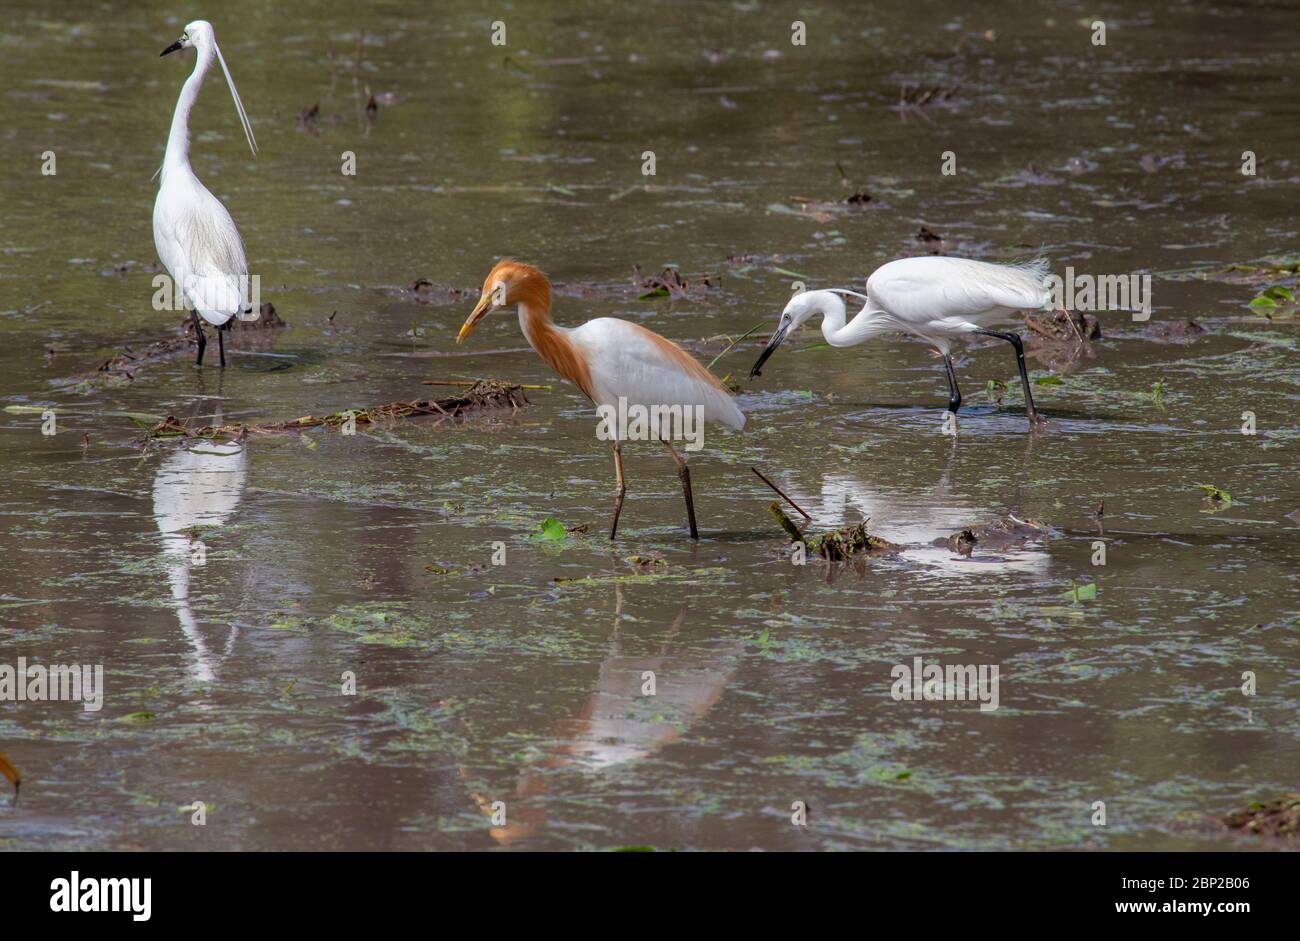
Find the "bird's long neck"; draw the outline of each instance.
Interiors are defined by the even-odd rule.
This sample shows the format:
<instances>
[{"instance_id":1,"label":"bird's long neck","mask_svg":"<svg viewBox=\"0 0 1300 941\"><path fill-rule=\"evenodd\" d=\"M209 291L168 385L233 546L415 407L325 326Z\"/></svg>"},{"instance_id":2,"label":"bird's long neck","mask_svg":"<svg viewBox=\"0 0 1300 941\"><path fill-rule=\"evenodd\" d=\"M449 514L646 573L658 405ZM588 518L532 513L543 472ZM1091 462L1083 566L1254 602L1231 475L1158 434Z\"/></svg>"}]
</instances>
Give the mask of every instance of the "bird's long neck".
<instances>
[{"instance_id":1,"label":"bird's long neck","mask_svg":"<svg viewBox=\"0 0 1300 941\"><path fill-rule=\"evenodd\" d=\"M563 377L576 384L590 398L595 399L590 370L587 362L568 335L568 330L559 327L550 319L551 291L550 285L543 276L539 275L518 286L516 292L519 296L518 313L521 329L528 343L548 365Z\"/></svg>"},{"instance_id":2,"label":"bird's long neck","mask_svg":"<svg viewBox=\"0 0 1300 941\"><path fill-rule=\"evenodd\" d=\"M846 347L855 345L890 331L891 325L884 313L871 307L870 301L856 314L852 320L846 323L846 308L843 301L837 295L824 306L821 328L823 335L829 344L838 347Z\"/></svg>"},{"instance_id":3,"label":"bird's long neck","mask_svg":"<svg viewBox=\"0 0 1300 941\"><path fill-rule=\"evenodd\" d=\"M182 87L173 116L163 166L164 179L169 169L180 167L189 168L189 134L188 123L191 110L197 98L206 73L215 57L211 49L199 48L197 52L195 68Z\"/></svg>"}]
</instances>

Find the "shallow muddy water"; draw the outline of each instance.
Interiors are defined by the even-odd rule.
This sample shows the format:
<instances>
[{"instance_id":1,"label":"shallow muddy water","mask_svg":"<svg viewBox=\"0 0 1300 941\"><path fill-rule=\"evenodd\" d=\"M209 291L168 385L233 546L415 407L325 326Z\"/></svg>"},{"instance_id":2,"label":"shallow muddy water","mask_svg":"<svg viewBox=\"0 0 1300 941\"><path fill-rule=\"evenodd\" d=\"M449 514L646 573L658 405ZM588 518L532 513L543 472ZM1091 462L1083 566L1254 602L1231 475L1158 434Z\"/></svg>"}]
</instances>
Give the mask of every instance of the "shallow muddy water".
<instances>
[{"instance_id":1,"label":"shallow muddy water","mask_svg":"<svg viewBox=\"0 0 1300 941\"><path fill-rule=\"evenodd\" d=\"M24 849L957 848L1273 848L1219 827L1216 817L1300 785L1300 608L1296 321L1246 307L1262 288L1295 275L1215 274L1225 265L1295 255L1299 132L1297 6L1022 3L999 9L835 4L802 11L809 45L792 47L789 10L770 4L438 4L223 5L213 23L262 147L251 159L219 73L209 76L192 121L194 171L229 207L284 331L231 349L225 375L182 354L142 366L130 382L70 382L122 348L173 335L180 317L152 310L154 173L191 55L157 58L185 25L168 8L102 4L75 20L19 0L0 24L0 219L0 662L103 664L104 704L0 702L0 748L25 775L19 802L0 801L0 847ZM956 364L966 398L956 439L943 435L944 369L923 344L900 337L833 351L808 327L748 380L760 343L751 336L712 367L738 384L745 432L711 428L691 465L703 539L690 545L677 477L658 447L625 446L629 487L618 543L609 544L613 465L589 404L527 349L514 316L491 316L462 347L453 342L487 271L504 254L538 263L557 283L557 322L614 314L649 326L710 360L746 330L770 333L797 274L811 286L856 285L883 261L912 252L921 225L944 236L946 252L997 261L1042 250L1058 272L1155 273L1152 323L1197 320L1207 331L1182 342L1154 341L1126 313L1100 313L1103 338L1058 374L1031 356L1035 395L1050 426L1029 436L1010 348L992 341L962 347ZM242 448L141 446L140 420L284 420L442 393L420 381L482 378L546 385L520 411L251 438ZM826 529L861 522L900 551L851 564L795 566L755 465ZM914 661L999 666L999 704L894 701L891 669ZM1043 537L956 555L946 537L1011 515L1045 525ZM670 266L713 283L681 299L637 300L631 277ZM898 108L903 85L958 90L923 109ZM589 530L559 542L537 538L546 519ZM1092 18L1108 21L1107 46L1090 44ZM496 18L508 24L505 49L488 42ZM57 434L41 434L43 408L57 409ZM1240 174L1242 151L1258 153L1257 176ZM990 379L1009 387L1001 407L984 392ZM1226 490L1231 505L1208 501L1199 484ZM792 802L807 804L808 826L791 825Z\"/></svg>"}]
</instances>

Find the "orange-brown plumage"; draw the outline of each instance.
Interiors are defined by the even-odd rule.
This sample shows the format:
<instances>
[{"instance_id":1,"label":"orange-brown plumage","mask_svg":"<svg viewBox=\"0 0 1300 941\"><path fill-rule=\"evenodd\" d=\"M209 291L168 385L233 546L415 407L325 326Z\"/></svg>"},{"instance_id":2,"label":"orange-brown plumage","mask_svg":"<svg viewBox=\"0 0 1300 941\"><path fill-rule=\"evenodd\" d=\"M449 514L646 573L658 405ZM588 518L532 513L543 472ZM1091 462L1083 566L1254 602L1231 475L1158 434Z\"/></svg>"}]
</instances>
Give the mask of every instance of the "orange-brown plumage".
<instances>
[{"instance_id":1,"label":"orange-brown plumage","mask_svg":"<svg viewBox=\"0 0 1300 941\"><path fill-rule=\"evenodd\" d=\"M563 377L574 383L592 400L595 396L590 369L585 359L570 340L555 328L550 316L552 291L549 281L539 269L524 263L503 259L494 266L484 282L483 295L490 298L494 291L504 290L504 306L518 305L522 311L521 326L529 343L548 365Z\"/></svg>"},{"instance_id":2,"label":"orange-brown plumage","mask_svg":"<svg viewBox=\"0 0 1300 941\"><path fill-rule=\"evenodd\" d=\"M579 387L598 408L604 430L610 418L609 409L617 409L623 423L632 406L656 416L648 437L663 442L676 464L686 500L692 538L698 538L688 467L668 441L675 436L687 441L687 451L702 447L704 423L716 423L740 430L746 421L730 393L705 367L674 343L637 324L616 318L600 317L573 328L559 327L550 320L551 286L543 273L533 266L507 259L497 263L486 277L478 303L461 328L456 342L462 341L491 309L517 306L521 329L531 346L553 370ZM627 427L605 439L614 441L618 493L611 539L616 531L624 490L620 442L628 434ZM697 415L698 430L692 433L686 419Z\"/></svg>"}]
</instances>

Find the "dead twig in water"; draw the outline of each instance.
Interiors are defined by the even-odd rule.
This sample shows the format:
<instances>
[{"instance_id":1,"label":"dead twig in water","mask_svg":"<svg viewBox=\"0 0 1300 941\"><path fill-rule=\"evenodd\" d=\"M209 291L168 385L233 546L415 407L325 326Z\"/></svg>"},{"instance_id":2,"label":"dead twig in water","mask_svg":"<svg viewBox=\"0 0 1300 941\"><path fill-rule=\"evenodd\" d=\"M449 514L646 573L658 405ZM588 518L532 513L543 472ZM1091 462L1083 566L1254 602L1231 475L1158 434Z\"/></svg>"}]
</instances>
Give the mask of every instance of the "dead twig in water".
<instances>
[{"instance_id":1,"label":"dead twig in water","mask_svg":"<svg viewBox=\"0 0 1300 941\"><path fill-rule=\"evenodd\" d=\"M812 516L798 506L795 502L755 467L750 468L762 481L788 503L806 519L811 520Z\"/></svg>"},{"instance_id":2,"label":"dead twig in water","mask_svg":"<svg viewBox=\"0 0 1300 941\"><path fill-rule=\"evenodd\" d=\"M765 323L761 321L741 336L731 340L726 347L710 361L706 368L711 370L714 365L736 345L753 334Z\"/></svg>"},{"instance_id":3,"label":"dead twig in water","mask_svg":"<svg viewBox=\"0 0 1300 941\"><path fill-rule=\"evenodd\" d=\"M423 380L421 384L432 385L440 385L472 387L485 380ZM540 390L553 391L553 387L549 385L535 384L520 384L516 387L526 390Z\"/></svg>"}]
</instances>

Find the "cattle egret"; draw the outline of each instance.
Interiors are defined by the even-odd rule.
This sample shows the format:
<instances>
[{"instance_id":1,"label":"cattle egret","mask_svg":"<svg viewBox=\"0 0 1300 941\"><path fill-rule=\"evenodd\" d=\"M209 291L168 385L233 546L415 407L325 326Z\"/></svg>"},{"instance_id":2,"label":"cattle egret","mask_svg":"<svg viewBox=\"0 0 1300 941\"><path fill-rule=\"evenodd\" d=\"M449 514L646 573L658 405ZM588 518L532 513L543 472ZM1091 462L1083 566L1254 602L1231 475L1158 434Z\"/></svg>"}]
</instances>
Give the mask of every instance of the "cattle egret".
<instances>
[{"instance_id":1,"label":"cattle egret","mask_svg":"<svg viewBox=\"0 0 1300 941\"><path fill-rule=\"evenodd\" d=\"M197 50L195 68L181 89L172 121L153 216L154 239L159 257L173 280L176 296L185 298L199 343L196 364L201 366L206 343L200 317L217 328L221 368L225 367L223 332L234 315L251 310L248 299L248 268L243 244L229 212L196 177L189 162L189 116L206 74L215 59L221 65L252 154L258 153L252 129L209 22L198 19L187 26L179 39L161 52L162 57L187 47Z\"/></svg>"},{"instance_id":2,"label":"cattle egret","mask_svg":"<svg viewBox=\"0 0 1300 941\"><path fill-rule=\"evenodd\" d=\"M790 332L817 313L823 314L821 329L826 341L834 347L854 346L885 333L901 330L922 338L938 349L943 358L950 390L949 411L955 414L962 403L950 354L950 340L968 333L1004 339L1014 347L1031 425L1042 421L1033 403L1020 336L1014 333L996 331L990 327L1013 321L1019 312L1044 308L1052 297L1047 283L1048 263L1045 259L1007 265L940 256L929 256L894 260L877 269L868 279L866 294L841 290L817 290L800 293L791 299L782 314L776 332L755 363L749 378L758 376L763 365ZM848 323L842 293L866 301L860 312Z\"/></svg>"},{"instance_id":3,"label":"cattle egret","mask_svg":"<svg viewBox=\"0 0 1300 941\"><path fill-rule=\"evenodd\" d=\"M706 423L720 423L739 431L746 421L730 394L713 375L676 344L635 323L608 317L597 318L575 328L559 327L550 320L551 286L544 274L532 266L504 259L487 275L478 303L458 333L457 343L470 334L480 320L494 308L517 306L520 327L529 344L550 367L574 384L596 405L628 415L637 405L647 413L654 409L665 419L650 428L647 436L663 443L676 466L686 501L691 539L699 539L687 461L672 447L667 415L675 406L679 415L689 408ZM622 429L612 438L616 479L615 509L609 538L614 540L626 490L621 451Z\"/></svg>"}]
</instances>

